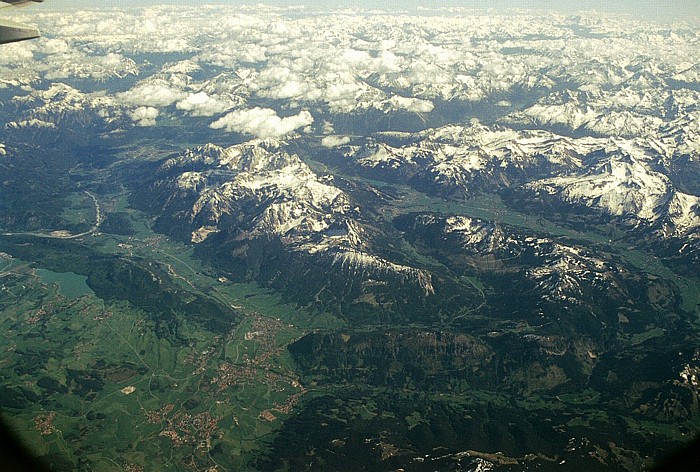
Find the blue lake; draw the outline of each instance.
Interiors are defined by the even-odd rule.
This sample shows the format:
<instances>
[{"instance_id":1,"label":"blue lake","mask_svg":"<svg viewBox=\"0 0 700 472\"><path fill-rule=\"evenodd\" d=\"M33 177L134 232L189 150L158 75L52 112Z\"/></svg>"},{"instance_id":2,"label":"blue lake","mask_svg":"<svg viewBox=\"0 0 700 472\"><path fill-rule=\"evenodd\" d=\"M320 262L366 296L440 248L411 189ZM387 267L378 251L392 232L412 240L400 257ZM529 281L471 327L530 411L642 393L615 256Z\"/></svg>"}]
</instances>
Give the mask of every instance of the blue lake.
<instances>
[{"instance_id":1,"label":"blue lake","mask_svg":"<svg viewBox=\"0 0 700 472\"><path fill-rule=\"evenodd\" d=\"M87 277L82 275L76 274L71 272L59 273L44 269L36 269L35 273L41 278L42 282L49 284L57 284L59 287L59 291L65 296L71 298L75 298L94 293L86 283Z\"/></svg>"}]
</instances>

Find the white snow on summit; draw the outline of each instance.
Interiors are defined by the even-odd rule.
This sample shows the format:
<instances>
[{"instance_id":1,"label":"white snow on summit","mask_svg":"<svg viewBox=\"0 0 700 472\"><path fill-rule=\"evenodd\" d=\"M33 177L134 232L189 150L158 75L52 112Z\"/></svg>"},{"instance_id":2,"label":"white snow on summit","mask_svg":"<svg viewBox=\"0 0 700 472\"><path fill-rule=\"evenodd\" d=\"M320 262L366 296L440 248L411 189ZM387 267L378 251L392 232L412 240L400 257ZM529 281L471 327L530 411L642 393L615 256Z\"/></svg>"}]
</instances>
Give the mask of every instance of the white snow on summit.
<instances>
[{"instance_id":1,"label":"white snow on summit","mask_svg":"<svg viewBox=\"0 0 700 472\"><path fill-rule=\"evenodd\" d=\"M194 197L194 203L188 213L188 222L194 225L190 240L194 243L201 243L214 234L226 230L233 231L237 238L279 238L290 250L322 260L341 271L347 272L363 279L375 277L394 277L405 283L418 284L428 296L434 292L429 273L389 261L372 253L366 231L356 219L360 208L353 205L348 195L334 185L332 177L317 175L295 155L285 152L285 142L274 139L255 140L225 148L211 144L188 150L165 161L158 172L164 175L175 173L173 198L182 198L181 192ZM237 219L237 227L230 228L230 218Z\"/></svg>"},{"instance_id":2,"label":"white snow on summit","mask_svg":"<svg viewBox=\"0 0 700 472\"><path fill-rule=\"evenodd\" d=\"M581 205L611 216L628 218L652 224L659 222L671 225L673 235L688 233L700 229L700 198L676 191L667 176L652 169L639 149L627 143L600 161L595 167L584 173L543 179L528 184L524 187L543 199L552 198L574 205Z\"/></svg>"},{"instance_id":3,"label":"white snow on summit","mask_svg":"<svg viewBox=\"0 0 700 472\"><path fill-rule=\"evenodd\" d=\"M193 232L192 242L200 242L214 232L223 217L241 211L254 204L249 230L253 235L276 234L281 236L303 238L325 230L351 209L348 196L336 187L323 182L295 155L289 155L280 148L281 142L273 140L256 140L227 148L211 145L189 150L165 162L162 166L163 171L181 167L193 166L202 167L202 170L181 172L176 179L177 188L197 194L197 198L190 212L190 220L200 222L201 227Z\"/></svg>"}]
</instances>

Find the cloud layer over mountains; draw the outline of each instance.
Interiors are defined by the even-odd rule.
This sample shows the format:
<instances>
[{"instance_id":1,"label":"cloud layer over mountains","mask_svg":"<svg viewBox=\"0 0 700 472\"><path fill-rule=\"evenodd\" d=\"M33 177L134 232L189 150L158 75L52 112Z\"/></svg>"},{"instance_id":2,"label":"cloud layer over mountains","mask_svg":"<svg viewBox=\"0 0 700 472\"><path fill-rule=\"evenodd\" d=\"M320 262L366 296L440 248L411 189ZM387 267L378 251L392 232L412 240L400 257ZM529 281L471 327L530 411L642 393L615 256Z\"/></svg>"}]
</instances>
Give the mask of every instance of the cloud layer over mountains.
<instances>
[{"instance_id":1,"label":"cloud layer over mountains","mask_svg":"<svg viewBox=\"0 0 700 472\"><path fill-rule=\"evenodd\" d=\"M375 112L429 115L442 103L485 103L502 112L502 122L511 125L534 123L603 135L636 135L663 125L670 110L684 110L695 116L700 93L700 28L682 24L671 26L600 15L574 16L551 14L487 15L456 9L449 14L402 15L347 10L324 14L305 12L299 8L202 6L192 7L156 6L125 11L109 9L76 11L70 14L33 9L13 12L18 21L38 23L46 37L36 41L4 46L0 62L0 88L9 88L13 97L36 106L34 119L41 109L65 109L75 99L96 110L107 120L124 119L138 126L152 126L169 117L186 116L209 118L211 128L263 137L276 137L317 124L308 130L320 128L319 115ZM55 82L72 88L71 93L47 94ZM523 95L539 97L531 103L513 103Z\"/></svg>"}]
</instances>

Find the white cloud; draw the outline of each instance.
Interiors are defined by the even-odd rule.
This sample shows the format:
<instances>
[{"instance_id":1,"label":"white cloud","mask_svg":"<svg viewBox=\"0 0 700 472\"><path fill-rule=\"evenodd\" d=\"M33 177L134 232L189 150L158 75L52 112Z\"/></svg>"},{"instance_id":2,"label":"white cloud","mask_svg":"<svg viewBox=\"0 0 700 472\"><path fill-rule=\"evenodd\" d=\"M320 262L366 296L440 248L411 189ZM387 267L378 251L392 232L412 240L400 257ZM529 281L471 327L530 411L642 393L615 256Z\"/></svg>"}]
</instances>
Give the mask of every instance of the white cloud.
<instances>
[{"instance_id":1,"label":"white cloud","mask_svg":"<svg viewBox=\"0 0 700 472\"><path fill-rule=\"evenodd\" d=\"M418 113L429 113L435 108L432 102L428 100L424 100L410 97L405 97L394 95L387 102L395 109L404 109L411 112Z\"/></svg>"},{"instance_id":2,"label":"white cloud","mask_svg":"<svg viewBox=\"0 0 700 472\"><path fill-rule=\"evenodd\" d=\"M252 109L234 111L228 114L211 124L210 127L214 129L224 129L230 132L238 132L251 134L257 137L262 138L280 137L297 129L304 127L313 123L313 116L306 110L302 111L296 115L280 118L274 110L266 108L261 108L257 107Z\"/></svg>"},{"instance_id":3,"label":"white cloud","mask_svg":"<svg viewBox=\"0 0 700 472\"><path fill-rule=\"evenodd\" d=\"M176 103L176 109L188 111L194 116L212 116L223 112L232 107L224 102L203 92L199 92L190 94L184 99Z\"/></svg>"},{"instance_id":4,"label":"white cloud","mask_svg":"<svg viewBox=\"0 0 700 472\"><path fill-rule=\"evenodd\" d=\"M14 64L32 60L34 56L33 54L34 46L31 42L28 47L24 42L22 43L6 44L2 46L2 52L0 55L0 65L10 64Z\"/></svg>"},{"instance_id":5,"label":"white cloud","mask_svg":"<svg viewBox=\"0 0 700 472\"><path fill-rule=\"evenodd\" d=\"M351 108L357 105L357 99L364 90L362 86L356 83L331 83L325 91L324 94L324 98L332 109L346 108Z\"/></svg>"},{"instance_id":6,"label":"white cloud","mask_svg":"<svg viewBox=\"0 0 700 472\"><path fill-rule=\"evenodd\" d=\"M700 34L695 27L672 31L666 26L625 21L613 17L579 16L575 21L606 40L603 49L600 41L577 34L568 15L474 15L463 9L460 14L422 16L342 11L320 15L288 14L284 10L267 7L183 5L144 8L74 11L71 15L34 11L16 20L31 23L38 20L45 37L36 41L3 46L0 56L0 89L27 85L46 90L46 82L77 78L109 82L109 87L91 83L86 90L99 90L110 103L101 106L110 120L123 110L139 110L137 123L154 124L154 110L172 107L190 116L217 116L235 109L269 106L269 99L280 101L275 107L282 110L329 108L331 112L351 112L373 108L392 112L399 109L423 114L432 110L433 100L476 101L491 97L503 101L510 99L509 93L524 88L557 90L557 84L576 84L584 91L614 105L616 110L656 116L666 97L657 92L651 101L637 91L648 87L634 86L631 77L640 72L698 83L697 44ZM253 134L278 135L294 124L298 130L313 118L307 113L285 118L249 110L224 117L213 124L223 129L252 129ZM123 93L112 93L120 78L152 72L156 73ZM244 112L261 122L245 124L237 121ZM184 52L174 64L162 51ZM605 90L624 85L631 90L612 95ZM70 105L65 99L50 109L65 110Z\"/></svg>"},{"instance_id":7,"label":"white cloud","mask_svg":"<svg viewBox=\"0 0 700 472\"><path fill-rule=\"evenodd\" d=\"M152 107L140 107L129 113L129 116L140 126L146 127L147 126L154 126L156 123L156 119L159 115L159 109Z\"/></svg>"},{"instance_id":8,"label":"white cloud","mask_svg":"<svg viewBox=\"0 0 700 472\"><path fill-rule=\"evenodd\" d=\"M367 51L360 51L353 49L347 49L343 51L340 57L341 61L353 65L360 65L368 63L371 61L371 57Z\"/></svg>"},{"instance_id":9,"label":"white cloud","mask_svg":"<svg viewBox=\"0 0 700 472\"><path fill-rule=\"evenodd\" d=\"M335 135L331 136L327 136L322 139L321 144L324 147L331 148L340 146L346 144L350 142L350 138L347 136L340 136Z\"/></svg>"},{"instance_id":10,"label":"white cloud","mask_svg":"<svg viewBox=\"0 0 700 472\"><path fill-rule=\"evenodd\" d=\"M186 97L186 93L163 83L155 83L140 84L125 92L118 93L117 98L125 104L144 107L166 107Z\"/></svg>"},{"instance_id":11,"label":"white cloud","mask_svg":"<svg viewBox=\"0 0 700 472\"><path fill-rule=\"evenodd\" d=\"M263 94L258 95L276 99L287 99L296 98L304 96L309 88L306 83L296 80L292 80L281 85Z\"/></svg>"},{"instance_id":12,"label":"white cloud","mask_svg":"<svg viewBox=\"0 0 700 472\"><path fill-rule=\"evenodd\" d=\"M66 53L72 49L66 40L58 38L53 39L48 39L40 43L41 47L46 54Z\"/></svg>"}]
</instances>

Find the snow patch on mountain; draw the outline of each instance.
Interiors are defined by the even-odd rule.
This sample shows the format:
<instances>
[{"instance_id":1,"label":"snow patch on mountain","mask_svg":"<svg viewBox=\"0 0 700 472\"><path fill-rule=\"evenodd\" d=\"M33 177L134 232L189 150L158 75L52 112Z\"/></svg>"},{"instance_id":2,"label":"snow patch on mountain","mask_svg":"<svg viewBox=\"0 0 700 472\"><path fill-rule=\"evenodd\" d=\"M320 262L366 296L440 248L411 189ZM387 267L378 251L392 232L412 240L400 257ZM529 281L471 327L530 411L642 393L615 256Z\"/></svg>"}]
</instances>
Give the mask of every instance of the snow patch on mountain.
<instances>
[{"instance_id":1,"label":"snow patch on mountain","mask_svg":"<svg viewBox=\"0 0 700 472\"><path fill-rule=\"evenodd\" d=\"M410 183L425 188L426 184L434 191L456 194L471 195L479 191L508 187L513 179L527 178L531 174L535 176L573 172L582 167L584 156L603 150L607 142L596 138L567 138L545 131L520 131L499 127L488 127L475 122L467 126L452 125L401 136L394 133L380 134L363 146L345 147L345 161L373 176ZM395 146L394 142L405 142Z\"/></svg>"},{"instance_id":2,"label":"snow patch on mountain","mask_svg":"<svg viewBox=\"0 0 700 472\"><path fill-rule=\"evenodd\" d=\"M33 128L55 128L56 126L55 124L34 118L33 119L10 122L6 124L7 129Z\"/></svg>"},{"instance_id":3,"label":"snow patch on mountain","mask_svg":"<svg viewBox=\"0 0 700 472\"><path fill-rule=\"evenodd\" d=\"M212 233L211 227L217 227L223 218L242 211L248 211L247 229L251 235L307 236L324 231L350 210L349 197L336 187L323 182L295 155L291 155L281 150L281 142L274 140L256 140L227 148L211 145L188 150L178 156L165 161L161 167L161 173L177 169L198 168L180 173L176 178L176 186L181 190L195 193L197 197L189 213L191 222L201 222L203 227L210 228L205 232L196 229L192 239L202 242L202 235Z\"/></svg>"},{"instance_id":4,"label":"snow patch on mountain","mask_svg":"<svg viewBox=\"0 0 700 472\"><path fill-rule=\"evenodd\" d=\"M599 257L586 248L562 243L548 237L535 236L485 220L463 216L440 217L433 214L423 214L415 217L409 231L416 230L418 235L428 236L429 245L443 248L449 254L459 254L474 268L498 267L519 274L534 282L543 299L554 301L581 304L585 294L591 294L590 290L625 299L620 277L620 269L609 259Z\"/></svg>"},{"instance_id":5,"label":"snow patch on mountain","mask_svg":"<svg viewBox=\"0 0 700 472\"><path fill-rule=\"evenodd\" d=\"M526 270L527 276L537 282L538 287L542 292L545 299L556 301L565 301L572 304L583 304L584 287L595 287L606 291L610 296L621 289L615 277L616 270L607 262L588 254L587 249L555 243L547 239L537 241L535 248L544 261L543 265Z\"/></svg>"},{"instance_id":6,"label":"snow patch on mountain","mask_svg":"<svg viewBox=\"0 0 700 472\"><path fill-rule=\"evenodd\" d=\"M12 122L16 128L29 125L34 126L40 126L44 123L57 124L65 119L73 119L79 121L89 121L96 118L106 123L116 122L123 114L123 110L113 97L99 92L91 93L85 93L64 83L53 83L49 88L42 90L33 90L27 95L16 96L11 100L16 104L26 108L23 114L23 118Z\"/></svg>"},{"instance_id":7,"label":"snow patch on mountain","mask_svg":"<svg viewBox=\"0 0 700 472\"><path fill-rule=\"evenodd\" d=\"M328 253L331 262L331 267L338 269L351 274L355 277L359 277L363 279L371 279L380 275L399 276L404 284L416 284L423 289L425 297L435 293L432 283L432 278L429 272L406 266L393 263L374 255L359 251L348 249L340 249Z\"/></svg>"},{"instance_id":8,"label":"snow patch on mountain","mask_svg":"<svg viewBox=\"0 0 700 472\"><path fill-rule=\"evenodd\" d=\"M469 217L459 216L453 216L446 219L443 231L445 235L455 234L459 235L461 244L463 248L471 251L478 250L479 253L492 253L505 247L507 236L499 226L491 222Z\"/></svg>"},{"instance_id":9,"label":"snow patch on mountain","mask_svg":"<svg viewBox=\"0 0 700 472\"><path fill-rule=\"evenodd\" d=\"M665 158L686 156L696 161L700 160L700 110L695 111L690 112L663 126L660 131L659 141L666 147ZM697 93L695 98L700 104L700 93Z\"/></svg>"},{"instance_id":10,"label":"snow patch on mountain","mask_svg":"<svg viewBox=\"0 0 700 472\"><path fill-rule=\"evenodd\" d=\"M670 225L672 235L688 234L700 227L700 198L678 192L667 176L652 169L642 150L628 142L621 142L618 148L583 173L542 179L527 184L523 187L539 198L553 200L577 206L583 206L613 217L622 217L649 226L659 223Z\"/></svg>"},{"instance_id":11,"label":"snow patch on mountain","mask_svg":"<svg viewBox=\"0 0 700 472\"><path fill-rule=\"evenodd\" d=\"M653 133L664 123L661 117L655 116L663 109L668 93L665 88L660 91L644 89L639 92L635 89L625 88L617 92L595 90L591 92L557 92L541 99L535 104L524 110L512 113L503 119L504 123L528 127L563 128L572 133L577 132L600 136L634 137Z\"/></svg>"},{"instance_id":12,"label":"snow patch on mountain","mask_svg":"<svg viewBox=\"0 0 700 472\"><path fill-rule=\"evenodd\" d=\"M298 156L285 151L286 142L276 139L257 139L226 148L211 144L187 150L164 161L158 170L159 188L172 179L172 196L167 199L166 206L172 204L179 208L182 198L193 202L187 211L187 220L193 227L190 238L195 245L206 241L211 235L226 231L234 235L237 239L278 238L288 250L300 255L310 256L314 261L361 280L390 278L401 283L417 284L427 296L434 293L429 272L389 261L373 253L372 237L358 220L360 208L352 204L349 196L333 184L333 177L316 175Z\"/></svg>"}]
</instances>

